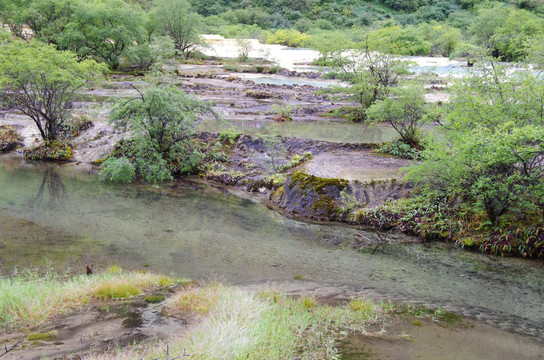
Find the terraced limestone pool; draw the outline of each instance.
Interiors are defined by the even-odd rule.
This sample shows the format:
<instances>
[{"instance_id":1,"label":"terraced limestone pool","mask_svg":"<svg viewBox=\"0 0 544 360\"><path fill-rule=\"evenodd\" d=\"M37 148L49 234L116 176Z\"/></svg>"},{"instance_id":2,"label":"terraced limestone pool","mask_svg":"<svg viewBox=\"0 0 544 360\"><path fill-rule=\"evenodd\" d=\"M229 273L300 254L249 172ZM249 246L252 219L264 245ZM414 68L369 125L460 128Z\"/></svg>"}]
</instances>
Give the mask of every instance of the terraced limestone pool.
<instances>
[{"instance_id":1,"label":"terraced limestone pool","mask_svg":"<svg viewBox=\"0 0 544 360\"><path fill-rule=\"evenodd\" d=\"M67 266L81 272L85 253L98 268L105 268L114 263L126 268L159 271L200 279L219 277L234 284L284 284L292 288L317 284L326 289L347 288L359 293L417 304L443 307L447 310L474 317L499 327L544 340L544 268L541 262L516 259L494 258L467 252L441 244L389 245L373 255L368 252L356 252L338 244L347 243L359 236L374 236L371 232L344 226L305 223L287 218L250 199L236 196L212 187L179 182L158 186L116 186L99 183L88 168L75 165L25 165L19 158L2 156L0 162L0 256L7 260L1 271L48 265L64 271Z\"/></svg>"}]
</instances>

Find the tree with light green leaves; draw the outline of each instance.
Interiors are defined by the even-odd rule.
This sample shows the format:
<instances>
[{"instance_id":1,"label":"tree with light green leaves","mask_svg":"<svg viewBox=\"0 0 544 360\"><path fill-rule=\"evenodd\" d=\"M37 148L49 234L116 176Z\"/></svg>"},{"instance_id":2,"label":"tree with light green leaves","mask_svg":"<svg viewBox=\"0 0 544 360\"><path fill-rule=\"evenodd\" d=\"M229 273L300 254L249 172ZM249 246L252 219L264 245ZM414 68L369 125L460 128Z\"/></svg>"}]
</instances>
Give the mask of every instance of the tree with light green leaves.
<instances>
[{"instance_id":1,"label":"tree with light green leaves","mask_svg":"<svg viewBox=\"0 0 544 360\"><path fill-rule=\"evenodd\" d=\"M23 37L23 27L24 23L22 11L24 7L29 5L29 0L0 0L0 24L4 24L8 26L12 34L18 37Z\"/></svg>"},{"instance_id":2,"label":"tree with light green leaves","mask_svg":"<svg viewBox=\"0 0 544 360\"><path fill-rule=\"evenodd\" d=\"M474 43L482 47L488 51L488 54L503 61L517 61L524 60L529 53L530 45L532 41L541 39L544 34L544 20L540 17L526 10L511 8L501 3L494 2L486 4L478 9L477 15L468 31L472 34Z\"/></svg>"},{"instance_id":3,"label":"tree with light green leaves","mask_svg":"<svg viewBox=\"0 0 544 360\"><path fill-rule=\"evenodd\" d=\"M150 86L139 92L139 96L135 98L119 100L111 111L111 121L117 126L131 131L134 136L130 141L130 147L122 157L109 159L104 168L118 168L120 163L126 163L127 159L133 163L137 173L144 181L157 182L172 179L174 174L190 172L204 156L193 145L189 140L194 133L194 127L199 117L207 113L213 113L211 105L185 93L180 89L174 86L165 84ZM105 177L106 180L117 181L117 179Z\"/></svg>"},{"instance_id":4,"label":"tree with light green leaves","mask_svg":"<svg viewBox=\"0 0 544 360\"><path fill-rule=\"evenodd\" d=\"M388 97L380 100L375 103L367 109L366 113L370 123L387 123L399 134L401 141L415 148L420 148L421 134L419 133L428 113L429 104L427 104L424 94L423 87L419 84L404 84L403 86L392 89Z\"/></svg>"},{"instance_id":5,"label":"tree with light green leaves","mask_svg":"<svg viewBox=\"0 0 544 360\"><path fill-rule=\"evenodd\" d=\"M390 54L371 51L365 43L360 45L360 49L351 51L347 56L342 54L343 59L335 61L338 67L345 77L352 84L347 90L362 107L365 111L378 100L385 99L393 87L397 85L408 72L409 63L398 57Z\"/></svg>"},{"instance_id":6,"label":"tree with light green leaves","mask_svg":"<svg viewBox=\"0 0 544 360\"><path fill-rule=\"evenodd\" d=\"M533 218L541 219L544 208L544 110L544 81L537 75L524 70L509 75L506 70L492 61L471 77L458 80L452 88L452 98L445 110L442 132L428 139L426 148L423 152L424 162L411 168L408 175L416 184L422 193L433 199L444 199L461 213L486 213L489 225L497 226L505 214L510 214L509 220L523 221Z\"/></svg>"},{"instance_id":7,"label":"tree with light green leaves","mask_svg":"<svg viewBox=\"0 0 544 360\"><path fill-rule=\"evenodd\" d=\"M8 96L15 107L31 118L36 125L43 140L47 143L57 139L61 127L69 115L70 104L77 92L86 86L105 68L92 60L79 61L74 53L66 51L58 51L53 45L49 45L36 41L27 42L15 41L15 42L2 45L0 49L0 87L3 96Z\"/></svg>"},{"instance_id":8,"label":"tree with light green leaves","mask_svg":"<svg viewBox=\"0 0 544 360\"><path fill-rule=\"evenodd\" d=\"M177 49L184 57L188 57L194 49L195 45L200 42L200 34L203 23L200 15L195 12L191 11L190 3L186 0L156 0L153 2L154 8L152 8L150 16L156 28L161 34L170 36L174 39Z\"/></svg>"},{"instance_id":9,"label":"tree with light green leaves","mask_svg":"<svg viewBox=\"0 0 544 360\"><path fill-rule=\"evenodd\" d=\"M146 32L144 27L143 12L138 6L130 4L122 0L87 1L77 0L35 0L26 6L20 8L24 22L28 25L38 40L56 45L58 49L74 51L80 59L92 58L98 61L106 62L110 68L114 69L118 67L122 57L129 48L146 43Z\"/></svg>"},{"instance_id":10,"label":"tree with light green leaves","mask_svg":"<svg viewBox=\"0 0 544 360\"><path fill-rule=\"evenodd\" d=\"M119 66L122 57L128 49L146 42L142 10L121 0L106 0L98 1L79 2L64 32L57 40L59 48L72 50L77 53L80 58L93 58L97 60L106 62L110 68L115 69Z\"/></svg>"}]
</instances>

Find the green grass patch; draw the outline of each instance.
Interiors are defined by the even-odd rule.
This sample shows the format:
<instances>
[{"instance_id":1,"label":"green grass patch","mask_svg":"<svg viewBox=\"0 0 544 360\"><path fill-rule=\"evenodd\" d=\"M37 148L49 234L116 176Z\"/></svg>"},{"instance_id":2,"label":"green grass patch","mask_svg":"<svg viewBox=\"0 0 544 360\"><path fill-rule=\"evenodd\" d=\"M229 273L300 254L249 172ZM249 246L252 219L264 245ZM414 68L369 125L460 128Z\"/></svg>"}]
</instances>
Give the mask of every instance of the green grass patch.
<instances>
[{"instance_id":1,"label":"green grass patch","mask_svg":"<svg viewBox=\"0 0 544 360\"><path fill-rule=\"evenodd\" d=\"M114 283L115 284L105 284L99 285L93 294L96 298L101 299L122 299L132 297L140 294L142 290L138 287L132 284L128 283L122 283L118 284Z\"/></svg>"},{"instance_id":2,"label":"green grass patch","mask_svg":"<svg viewBox=\"0 0 544 360\"><path fill-rule=\"evenodd\" d=\"M88 276L84 275L74 276L63 276L53 273L47 273L43 275L38 275L31 273L26 273L14 278L0 278L0 330L13 330L24 327L33 327L42 325L54 316L67 314L76 311L86 305L93 297L101 299L110 298L122 298L136 294L148 289L160 286L159 282L165 278L161 275L124 272L112 273L107 272Z\"/></svg>"},{"instance_id":3,"label":"green grass patch","mask_svg":"<svg viewBox=\"0 0 544 360\"><path fill-rule=\"evenodd\" d=\"M32 333L27 335L27 340L32 341L45 341L53 339L57 337L57 332L55 331L49 331L51 332L41 333Z\"/></svg>"},{"instance_id":4,"label":"green grass patch","mask_svg":"<svg viewBox=\"0 0 544 360\"><path fill-rule=\"evenodd\" d=\"M336 341L343 338L352 332L364 332L367 327L384 325L391 307L387 304L376 304L363 299L355 299L352 303L341 306L320 305L314 298L306 296L292 298L278 292L253 292L217 284L212 284L201 287L186 288L167 300L167 311L195 311L200 320L184 334L167 340L171 357L186 354L195 359L252 359L256 360L295 359L334 359L340 356ZM139 358L147 359L164 358L165 343L160 342L153 345L136 345L110 353L91 356L89 360L121 360Z\"/></svg>"}]
</instances>

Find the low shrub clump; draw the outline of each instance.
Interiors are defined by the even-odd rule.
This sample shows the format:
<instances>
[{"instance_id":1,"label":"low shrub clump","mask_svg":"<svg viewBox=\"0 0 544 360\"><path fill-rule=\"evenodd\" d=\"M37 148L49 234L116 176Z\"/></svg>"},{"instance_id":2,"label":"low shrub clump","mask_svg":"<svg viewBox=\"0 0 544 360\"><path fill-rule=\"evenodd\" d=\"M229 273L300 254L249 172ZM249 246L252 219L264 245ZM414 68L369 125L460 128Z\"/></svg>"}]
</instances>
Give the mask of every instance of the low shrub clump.
<instances>
[{"instance_id":1,"label":"low shrub clump","mask_svg":"<svg viewBox=\"0 0 544 360\"><path fill-rule=\"evenodd\" d=\"M544 222L540 214L520 221L514 214L504 215L503 219L496 225L488 221L484 213L475 213L471 210L453 209L444 201L431 202L425 198L416 196L410 199L391 201L375 208L360 210L357 214L357 220L362 224L371 226L379 230L395 229L403 233L415 236L427 241L438 240L451 241L462 247L481 251L485 253L503 256L511 255L534 258L544 258Z\"/></svg>"},{"instance_id":2,"label":"low shrub clump","mask_svg":"<svg viewBox=\"0 0 544 360\"><path fill-rule=\"evenodd\" d=\"M101 164L102 168L99 174L99 178L103 181L117 183L129 183L133 181L135 177L136 173L136 168L134 164L128 159L124 157L119 158L110 158L106 160Z\"/></svg>"},{"instance_id":3,"label":"low shrub clump","mask_svg":"<svg viewBox=\"0 0 544 360\"><path fill-rule=\"evenodd\" d=\"M421 159L421 153L420 149L414 147L400 140L397 140L392 142L384 144L377 148L376 152L380 154L387 154L404 158L408 159L417 160Z\"/></svg>"},{"instance_id":4,"label":"low shrub clump","mask_svg":"<svg viewBox=\"0 0 544 360\"><path fill-rule=\"evenodd\" d=\"M365 110L361 107L343 106L330 110L324 113L325 116L332 117L340 117L353 122L357 123L364 122L366 118Z\"/></svg>"},{"instance_id":5,"label":"low shrub clump","mask_svg":"<svg viewBox=\"0 0 544 360\"><path fill-rule=\"evenodd\" d=\"M8 125L0 125L0 152L8 152L14 150L18 146L19 146L21 142L21 138L15 129Z\"/></svg>"},{"instance_id":6,"label":"low shrub clump","mask_svg":"<svg viewBox=\"0 0 544 360\"><path fill-rule=\"evenodd\" d=\"M25 160L36 161L46 160L51 161L67 161L71 159L73 154L71 145L65 143L60 141L51 141L39 145L35 147L25 149L23 153Z\"/></svg>"}]
</instances>

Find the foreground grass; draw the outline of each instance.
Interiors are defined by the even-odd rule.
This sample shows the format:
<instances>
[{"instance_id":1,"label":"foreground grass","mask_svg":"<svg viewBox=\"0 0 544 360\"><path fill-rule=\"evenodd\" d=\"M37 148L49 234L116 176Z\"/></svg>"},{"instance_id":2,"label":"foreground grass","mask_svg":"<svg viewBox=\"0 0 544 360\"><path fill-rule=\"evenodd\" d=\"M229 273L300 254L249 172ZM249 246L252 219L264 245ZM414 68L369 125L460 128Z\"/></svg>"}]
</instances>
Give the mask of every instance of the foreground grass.
<instances>
[{"instance_id":1,"label":"foreground grass","mask_svg":"<svg viewBox=\"0 0 544 360\"><path fill-rule=\"evenodd\" d=\"M173 282L168 278L159 275L144 273L130 273L120 271L116 272L108 272L90 276L84 276L64 277L50 273L40 276L29 274L13 278L0 278L0 330L11 330L39 326L56 316L66 314L74 311L86 304L92 299L118 299L137 295L148 288L164 285Z\"/></svg>"},{"instance_id":2,"label":"foreground grass","mask_svg":"<svg viewBox=\"0 0 544 360\"><path fill-rule=\"evenodd\" d=\"M167 299L163 311L172 316L189 316L196 320L183 333L175 334L165 342L135 344L106 353L85 355L86 360L156 359L170 357L189 356L194 359L338 359L337 341L351 332L366 333L371 325L381 329L388 314L392 312L391 305L372 303L364 299L355 299L341 306L320 305L314 298L303 296L297 299L277 292L254 292L214 283L197 286L193 285L180 287L176 293ZM156 287L178 284L191 284L181 279L177 280L154 274L113 270L95 275L66 277L49 273L43 276L30 274L17 277L0 279L0 330L22 330L52 321L55 316L77 311L93 300L129 298Z\"/></svg>"},{"instance_id":3,"label":"foreground grass","mask_svg":"<svg viewBox=\"0 0 544 360\"><path fill-rule=\"evenodd\" d=\"M151 346L137 345L126 348L121 348L114 352L87 356L87 360L98 360L153 359L166 357L165 348L171 357L185 355L192 359L333 359L339 356L336 346L337 340L344 337L348 332L365 332L369 325L378 325L382 326L390 307L371 303L363 299L356 299L343 306L331 306L318 304L315 299L307 297L295 299L276 292L266 292L256 293L217 284L210 284L203 287L195 287L182 290L167 301L167 308L170 313L190 313L200 315L200 321L185 333L173 337L166 343L158 343Z\"/></svg>"}]
</instances>

